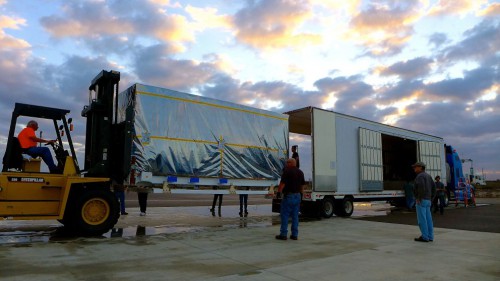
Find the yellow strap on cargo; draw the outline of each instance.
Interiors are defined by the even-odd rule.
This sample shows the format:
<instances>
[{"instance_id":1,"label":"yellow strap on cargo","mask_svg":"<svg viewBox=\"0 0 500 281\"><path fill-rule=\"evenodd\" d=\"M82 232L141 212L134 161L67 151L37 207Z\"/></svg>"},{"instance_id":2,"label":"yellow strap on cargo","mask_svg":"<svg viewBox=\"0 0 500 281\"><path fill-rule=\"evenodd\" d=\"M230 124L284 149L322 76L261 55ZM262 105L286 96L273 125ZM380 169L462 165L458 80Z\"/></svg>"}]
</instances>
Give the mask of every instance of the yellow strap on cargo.
<instances>
[{"instance_id":1,"label":"yellow strap on cargo","mask_svg":"<svg viewBox=\"0 0 500 281\"><path fill-rule=\"evenodd\" d=\"M146 92L140 91L136 91L137 94L152 96L162 98L174 100L191 103L209 106L224 109L243 112L266 117L271 118L277 119L285 121L289 119L288 118L275 116L268 114L253 111L244 109L221 105L206 102L187 99L175 97L164 95Z\"/></svg>"},{"instance_id":2,"label":"yellow strap on cargo","mask_svg":"<svg viewBox=\"0 0 500 281\"><path fill-rule=\"evenodd\" d=\"M219 143L215 141L200 140L190 139L176 138L157 136L150 136L150 139L155 139L171 141L191 142L196 143L201 143L212 144L216 145ZM277 151L280 149L266 147L249 145L239 144L225 143L225 145L229 146L247 148L252 148L266 150L273 151ZM137 135L137 138L142 138L142 135Z\"/></svg>"}]
</instances>

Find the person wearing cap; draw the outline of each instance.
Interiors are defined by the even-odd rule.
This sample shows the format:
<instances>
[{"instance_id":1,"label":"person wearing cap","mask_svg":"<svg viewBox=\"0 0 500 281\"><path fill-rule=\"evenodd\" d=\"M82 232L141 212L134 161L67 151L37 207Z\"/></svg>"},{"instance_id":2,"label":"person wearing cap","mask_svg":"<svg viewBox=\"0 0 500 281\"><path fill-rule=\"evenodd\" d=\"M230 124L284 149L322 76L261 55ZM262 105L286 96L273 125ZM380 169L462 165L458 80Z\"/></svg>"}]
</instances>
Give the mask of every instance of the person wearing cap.
<instances>
[{"instance_id":1,"label":"person wearing cap","mask_svg":"<svg viewBox=\"0 0 500 281\"><path fill-rule=\"evenodd\" d=\"M425 172L426 163L418 161L412 166L414 170L417 175L415 179L414 189L414 193L416 201L416 208L418 224L421 232L421 236L413 240L420 242L429 242L434 240L433 224L431 212L431 207L432 191L434 187L435 189L435 184L431 176Z\"/></svg>"},{"instance_id":2,"label":"person wearing cap","mask_svg":"<svg viewBox=\"0 0 500 281\"><path fill-rule=\"evenodd\" d=\"M434 212L435 214L439 208L439 211L442 216L444 214L444 210L445 202L444 203L445 197L445 189L444 184L440 181L440 177L438 174L435 178L436 194L436 195L433 200Z\"/></svg>"}]
</instances>

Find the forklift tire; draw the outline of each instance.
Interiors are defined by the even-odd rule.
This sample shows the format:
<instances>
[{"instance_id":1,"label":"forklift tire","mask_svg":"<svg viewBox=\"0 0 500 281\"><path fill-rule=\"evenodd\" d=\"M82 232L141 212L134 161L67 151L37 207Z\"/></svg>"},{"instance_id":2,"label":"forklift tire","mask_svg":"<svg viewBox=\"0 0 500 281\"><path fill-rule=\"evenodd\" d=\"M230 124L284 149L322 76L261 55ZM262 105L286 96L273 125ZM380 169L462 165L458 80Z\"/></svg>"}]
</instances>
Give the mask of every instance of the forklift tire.
<instances>
[{"instance_id":1,"label":"forklift tire","mask_svg":"<svg viewBox=\"0 0 500 281\"><path fill-rule=\"evenodd\" d=\"M95 190L91 189L83 192L77 202L77 207L74 211L73 215L74 221L73 221L75 230L80 234L86 236L98 236L109 231L117 222L119 217L119 205L118 201L112 192L108 190Z\"/></svg>"},{"instance_id":2,"label":"forklift tire","mask_svg":"<svg viewBox=\"0 0 500 281\"><path fill-rule=\"evenodd\" d=\"M349 217L352 215L354 208L353 199L350 197L344 197L343 199L335 200L335 213L337 216L344 217Z\"/></svg>"},{"instance_id":3,"label":"forklift tire","mask_svg":"<svg viewBox=\"0 0 500 281\"><path fill-rule=\"evenodd\" d=\"M333 199L329 197L325 197L321 202L321 210L320 208L321 216L324 218L329 218L333 216L334 212L334 203Z\"/></svg>"}]
</instances>

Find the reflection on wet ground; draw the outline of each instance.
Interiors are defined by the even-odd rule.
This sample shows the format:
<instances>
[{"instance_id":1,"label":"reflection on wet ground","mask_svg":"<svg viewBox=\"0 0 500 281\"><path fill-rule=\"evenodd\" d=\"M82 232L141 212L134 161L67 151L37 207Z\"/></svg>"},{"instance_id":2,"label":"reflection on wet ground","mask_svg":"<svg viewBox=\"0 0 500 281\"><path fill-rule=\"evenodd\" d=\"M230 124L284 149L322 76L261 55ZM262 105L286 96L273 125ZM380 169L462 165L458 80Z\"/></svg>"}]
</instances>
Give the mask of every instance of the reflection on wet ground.
<instances>
[{"instance_id":1,"label":"reflection on wet ground","mask_svg":"<svg viewBox=\"0 0 500 281\"><path fill-rule=\"evenodd\" d=\"M279 214L271 213L271 205L254 205L248 207L249 215L239 215L239 206L223 206L220 211L210 212L207 207L182 207L150 208L147 217L139 217L138 212L129 211L129 216L122 216L112 230L97 238L104 239L128 239L138 237L157 235L167 235L218 230L230 228L250 228L276 226L280 224ZM66 231L57 221L0 221L0 245L28 246L32 243L49 242L57 242L61 243L84 239ZM385 203L371 202L367 203L355 203L355 210L352 217L379 216L384 216L397 209ZM319 218L300 217L300 221L304 222L320 220Z\"/></svg>"}]
</instances>

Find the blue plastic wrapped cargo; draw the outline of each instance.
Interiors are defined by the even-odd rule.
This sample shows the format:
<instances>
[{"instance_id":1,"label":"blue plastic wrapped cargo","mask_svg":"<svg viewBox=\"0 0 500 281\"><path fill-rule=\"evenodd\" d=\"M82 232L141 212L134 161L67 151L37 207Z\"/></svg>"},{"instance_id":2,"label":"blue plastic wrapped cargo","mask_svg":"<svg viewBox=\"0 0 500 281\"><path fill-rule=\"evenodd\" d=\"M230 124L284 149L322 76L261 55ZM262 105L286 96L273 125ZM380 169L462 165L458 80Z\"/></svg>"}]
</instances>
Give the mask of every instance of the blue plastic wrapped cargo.
<instances>
[{"instance_id":1,"label":"blue plastic wrapped cargo","mask_svg":"<svg viewBox=\"0 0 500 281\"><path fill-rule=\"evenodd\" d=\"M275 185L278 181L288 152L288 116L286 115L223 101L141 84L136 84L119 94L118 122L129 121L131 133L128 141L131 147L130 154L125 160L135 158L135 162L130 168L141 175L149 175L148 180L154 183L166 182L168 178L176 177L176 184L193 184L189 179L195 177L200 179L197 185L221 185L221 181L227 185L264 186Z\"/></svg>"}]
</instances>

